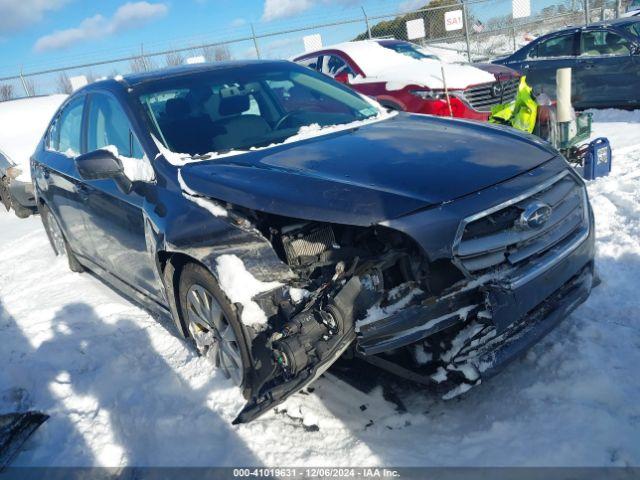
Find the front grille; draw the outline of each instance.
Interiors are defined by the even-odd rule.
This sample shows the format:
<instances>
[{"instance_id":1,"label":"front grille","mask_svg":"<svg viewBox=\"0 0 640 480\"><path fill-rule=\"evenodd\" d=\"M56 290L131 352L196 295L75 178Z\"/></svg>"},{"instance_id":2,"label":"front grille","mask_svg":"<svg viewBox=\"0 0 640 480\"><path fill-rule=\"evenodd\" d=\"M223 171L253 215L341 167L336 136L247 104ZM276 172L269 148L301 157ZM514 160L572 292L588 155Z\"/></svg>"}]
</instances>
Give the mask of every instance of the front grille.
<instances>
[{"instance_id":1,"label":"front grille","mask_svg":"<svg viewBox=\"0 0 640 480\"><path fill-rule=\"evenodd\" d=\"M569 172L565 171L534 189L512 200L463 220L460 226L454 245L454 261L470 276L476 276L502 269L510 269L517 268L545 254L555 247L561 249L564 244L568 244L588 231L588 212L586 193L583 186L577 182ZM551 206L551 212L546 223L538 227L528 227L522 223L523 212L533 204Z\"/></svg>"},{"instance_id":2,"label":"front grille","mask_svg":"<svg viewBox=\"0 0 640 480\"><path fill-rule=\"evenodd\" d=\"M489 112L493 106L504 103L508 103L514 101L518 90L519 79L515 78L502 82L496 82L477 86L466 89L462 93L463 97L476 111Z\"/></svg>"}]
</instances>

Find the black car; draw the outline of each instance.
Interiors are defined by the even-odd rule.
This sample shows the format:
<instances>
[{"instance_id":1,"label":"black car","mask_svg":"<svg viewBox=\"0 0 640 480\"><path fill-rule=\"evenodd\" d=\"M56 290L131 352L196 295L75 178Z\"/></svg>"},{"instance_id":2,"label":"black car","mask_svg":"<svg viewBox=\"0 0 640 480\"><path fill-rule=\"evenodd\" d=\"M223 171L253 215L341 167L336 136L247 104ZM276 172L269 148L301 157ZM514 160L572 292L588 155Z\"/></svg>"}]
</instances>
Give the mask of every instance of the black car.
<instances>
[{"instance_id":1,"label":"black car","mask_svg":"<svg viewBox=\"0 0 640 480\"><path fill-rule=\"evenodd\" d=\"M518 71L527 76L527 80L536 93L545 92L555 99L556 87L556 71L561 68L573 68L573 105L579 109L608 107L637 108L640 104L640 18L632 17L609 22L602 22L583 27L569 28L540 37L508 57L497 60L493 63L505 65Z\"/></svg>"},{"instance_id":2,"label":"black car","mask_svg":"<svg viewBox=\"0 0 640 480\"><path fill-rule=\"evenodd\" d=\"M388 113L378 105L325 76L289 62L234 62L181 68L98 82L73 94L56 115L31 162L42 221L56 253L67 255L72 270L89 269L157 314L171 316L179 334L194 341L199 351L213 360L242 390L249 402L235 421L250 421L312 381L341 356L360 359L439 388L446 398L465 391L531 346L588 297L593 280L594 234L592 213L583 182L556 151L539 139L499 127L435 117Z\"/></svg>"}]
</instances>

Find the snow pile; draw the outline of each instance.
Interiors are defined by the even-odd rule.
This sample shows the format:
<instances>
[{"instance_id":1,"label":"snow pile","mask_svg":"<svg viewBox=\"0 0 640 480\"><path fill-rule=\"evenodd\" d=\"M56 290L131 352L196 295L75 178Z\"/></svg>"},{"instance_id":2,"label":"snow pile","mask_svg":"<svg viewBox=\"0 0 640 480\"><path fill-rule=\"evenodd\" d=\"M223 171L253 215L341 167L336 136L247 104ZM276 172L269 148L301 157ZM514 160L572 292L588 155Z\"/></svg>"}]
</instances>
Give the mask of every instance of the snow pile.
<instances>
[{"instance_id":1,"label":"snow pile","mask_svg":"<svg viewBox=\"0 0 640 480\"><path fill-rule=\"evenodd\" d=\"M387 82L387 91L399 90L408 85L417 85L440 90L444 89L442 70L444 70L445 79L448 89L464 89L473 85L495 82L495 77L491 74L467 64L452 63L431 59L416 59L382 46L377 41L347 42L326 48L342 51L351 57L364 73L365 78L359 76L354 78L352 83L356 84L376 82Z\"/></svg>"},{"instance_id":2,"label":"snow pile","mask_svg":"<svg viewBox=\"0 0 640 480\"><path fill-rule=\"evenodd\" d=\"M282 284L277 282L263 282L258 280L245 268L244 264L240 258L234 255L222 255L216 259L219 285L232 303L239 303L243 306L241 319L244 324L259 330L264 329L267 323L267 317L257 303L253 301L253 297L259 294L282 286Z\"/></svg>"},{"instance_id":3,"label":"snow pile","mask_svg":"<svg viewBox=\"0 0 640 480\"><path fill-rule=\"evenodd\" d=\"M59 94L55 95L0 102L0 151L8 155L10 160L23 171L17 179L24 182L30 182L31 178L29 165L30 159L54 114L68 96Z\"/></svg>"}]
</instances>

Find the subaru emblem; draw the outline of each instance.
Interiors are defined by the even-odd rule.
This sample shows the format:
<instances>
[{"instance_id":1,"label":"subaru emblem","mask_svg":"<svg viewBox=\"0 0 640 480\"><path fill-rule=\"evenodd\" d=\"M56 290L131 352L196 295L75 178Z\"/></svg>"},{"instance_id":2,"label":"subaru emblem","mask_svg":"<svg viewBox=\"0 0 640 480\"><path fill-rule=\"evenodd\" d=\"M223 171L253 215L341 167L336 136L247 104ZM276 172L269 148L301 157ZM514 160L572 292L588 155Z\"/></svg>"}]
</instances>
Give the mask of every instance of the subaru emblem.
<instances>
[{"instance_id":1,"label":"subaru emblem","mask_svg":"<svg viewBox=\"0 0 640 480\"><path fill-rule=\"evenodd\" d=\"M519 227L526 229L537 229L545 225L548 221L552 212L552 208L548 205L542 202L537 201L528 205L522 213L517 223Z\"/></svg>"}]
</instances>

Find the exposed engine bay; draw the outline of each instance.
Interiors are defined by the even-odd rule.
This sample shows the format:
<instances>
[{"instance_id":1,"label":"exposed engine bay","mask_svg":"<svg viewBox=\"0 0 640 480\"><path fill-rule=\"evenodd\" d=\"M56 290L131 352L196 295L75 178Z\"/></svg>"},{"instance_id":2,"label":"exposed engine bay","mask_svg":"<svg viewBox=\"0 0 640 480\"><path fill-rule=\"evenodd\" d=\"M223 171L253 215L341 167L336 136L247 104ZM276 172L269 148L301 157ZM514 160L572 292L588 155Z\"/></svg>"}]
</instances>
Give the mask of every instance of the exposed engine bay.
<instances>
[{"instance_id":1,"label":"exposed engine bay","mask_svg":"<svg viewBox=\"0 0 640 480\"><path fill-rule=\"evenodd\" d=\"M251 350L256 366L251 391L256 393L254 410L238 417L239 422L250 420L262 412L261 400L265 410L272 407L276 397L296 391L311 378L317 377L342 354L361 357L382 368L406 369L423 368L421 383L438 384L442 362L437 361L439 357L452 360L445 355L461 331L468 315L483 310L483 299L475 291L447 294L452 285L467 283L462 273L450 262L436 262L429 264L413 241L402 233L382 226L358 227L312 222L293 222L289 219L270 216L252 219L280 257L295 274L295 280L275 298L271 291L255 299L270 319L269 328L257 334ZM429 336L447 329L435 345L416 343ZM479 376L462 370L459 377L475 384ZM468 340L488 331L482 324Z\"/></svg>"}]
</instances>

